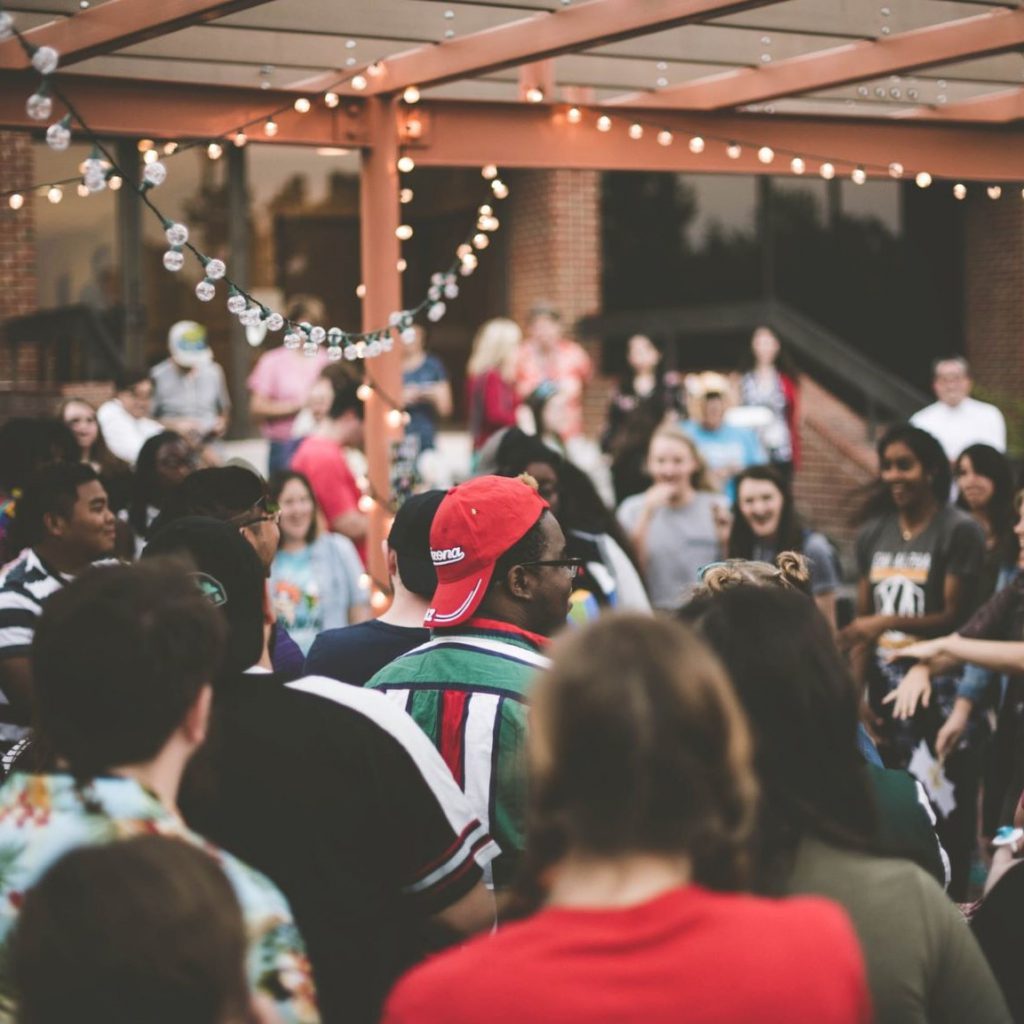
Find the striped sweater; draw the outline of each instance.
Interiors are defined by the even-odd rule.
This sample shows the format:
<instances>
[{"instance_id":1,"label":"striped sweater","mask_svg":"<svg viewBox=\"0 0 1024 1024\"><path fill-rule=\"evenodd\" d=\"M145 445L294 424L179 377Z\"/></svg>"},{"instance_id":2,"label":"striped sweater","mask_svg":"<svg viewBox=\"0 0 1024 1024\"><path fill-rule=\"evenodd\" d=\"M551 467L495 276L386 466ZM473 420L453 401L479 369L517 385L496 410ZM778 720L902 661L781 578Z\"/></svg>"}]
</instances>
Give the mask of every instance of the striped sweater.
<instances>
[{"instance_id":1,"label":"striped sweater","mask_svg":"<svg viewBox=\"0 0 1024 1024\"><path fill-rule=\"evenodd\" d=\"M381 690L407 711L435 745L467 797L473 811L504 852L493 865L493 882L498 888L509 885L523 848L526 795L526 769L527 693L534 673L549 666L549 661L522 633L463 626L434 633L431 640L391 663L370 679L367 686Z\"/></svg>"}]
</instances>

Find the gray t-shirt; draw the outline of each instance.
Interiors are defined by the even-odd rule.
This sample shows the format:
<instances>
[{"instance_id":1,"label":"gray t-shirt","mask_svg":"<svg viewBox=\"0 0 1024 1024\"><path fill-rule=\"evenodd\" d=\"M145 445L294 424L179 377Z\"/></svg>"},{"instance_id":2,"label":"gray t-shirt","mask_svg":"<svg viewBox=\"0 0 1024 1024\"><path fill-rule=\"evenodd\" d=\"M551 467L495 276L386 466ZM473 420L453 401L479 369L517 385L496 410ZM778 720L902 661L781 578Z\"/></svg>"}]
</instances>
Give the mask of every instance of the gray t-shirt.
<instances>
[{"instance_id":1,"label":"gray t-shirt","mask_svg":"<svg viewBox=\"0 0 1024 1024\"><path fill-rule=\"evenodd\" d=\"M647 560L644 577L651 603L658 609L674 610L683 604L689 592L698 581L697 572L700 567L719 558L720 550L714 523L714 505L725 500L720 495L697 491L688 505L677 507L663 507L656 510L650 521L646 538ZM641 517L645 496L639 493L626 499L619 507L617 517L628 534L632 535Z\"/></svg>"}]
</instances>

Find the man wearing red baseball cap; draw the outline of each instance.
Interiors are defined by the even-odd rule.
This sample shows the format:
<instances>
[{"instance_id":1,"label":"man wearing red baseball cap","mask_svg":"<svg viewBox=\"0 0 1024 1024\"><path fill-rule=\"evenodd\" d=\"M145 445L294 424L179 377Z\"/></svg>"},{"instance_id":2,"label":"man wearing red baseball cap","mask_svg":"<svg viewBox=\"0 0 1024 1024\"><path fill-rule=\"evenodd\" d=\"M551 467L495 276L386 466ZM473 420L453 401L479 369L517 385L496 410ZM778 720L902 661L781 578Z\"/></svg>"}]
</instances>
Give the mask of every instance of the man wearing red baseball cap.
<instances>
[{"instance_id":1,"label":"man wearing red baseball cap","mask_svg":"<svg viewBox=\"0 0 1024 1024\"><path fill-rule=\"evenodd\" d=\"M579 561L566 557L563 531L530 480L483 476L451 489L438 508L430 533L431 556L439 582L423 623L432 628L431 640L380 670L366 685L383 690L402 705L435 744L468 798L473 810L504 852L493 864L493 884L499 888L509 885L524 844L526 698L533 675L549 663L542 652L549 636L566 621L572 583Z\"/></svg>"}]
</instances>

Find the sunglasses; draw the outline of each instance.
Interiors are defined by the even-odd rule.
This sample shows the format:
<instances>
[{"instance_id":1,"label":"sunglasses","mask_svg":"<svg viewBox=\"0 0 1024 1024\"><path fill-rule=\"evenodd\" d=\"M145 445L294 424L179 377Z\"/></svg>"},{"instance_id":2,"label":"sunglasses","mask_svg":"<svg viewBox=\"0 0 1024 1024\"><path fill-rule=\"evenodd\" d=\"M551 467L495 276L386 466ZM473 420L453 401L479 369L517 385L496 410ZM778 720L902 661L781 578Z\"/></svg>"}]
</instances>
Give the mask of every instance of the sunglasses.
<instances>
[{"instance_id":1,"label":"sunglasses","mask_svg":"<svg viewBox=\"0 0 1024 1024\"><path fill-rule=\"evenodd\" d=\"M263 496L247 511L231 518L229 522L240 529L268 521L279 522L281 511L280 506L267 496Z\"/></svg>"},{"instance_id":2,"label":"sunglasses","mask_svg":"<svg viewBox=\"0 0 1024 1024\"><path fill-rule=\"evenodd\" d=\"M530 567L540 567L547 566L563 568L569 573L571 579L575 579L581 569L584 568L585 560L581 558L561 558L563 559L541 560L520 563L521 567L525 568Z\"/></svg>"}]
</instances>

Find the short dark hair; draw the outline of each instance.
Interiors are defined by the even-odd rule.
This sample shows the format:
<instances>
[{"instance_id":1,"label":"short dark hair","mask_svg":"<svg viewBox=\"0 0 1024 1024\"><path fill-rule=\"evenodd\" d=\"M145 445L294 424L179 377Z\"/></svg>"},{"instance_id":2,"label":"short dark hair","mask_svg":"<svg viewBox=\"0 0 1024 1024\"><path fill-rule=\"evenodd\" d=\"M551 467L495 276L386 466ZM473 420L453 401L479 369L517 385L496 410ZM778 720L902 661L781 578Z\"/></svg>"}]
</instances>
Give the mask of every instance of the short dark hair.
<instances>
[{"instance_id":1,"label":"short dark hair","mask_svg":"<svg viewBox=\"0 0 1024 1024\"><path fill-rule=\"evenodd\" d=\"M350 411L354 412L361 421L364 416L364 405L357 393L360 385L356 380L334 380L334 395L329 412L329 417L336 420Z\"/></svg>"},{"instance_id":2,"label":"short dark hair","mask_svg":"<svg viewBox=\"0 0 1024 1024\"><path fill-rule=\"evenodd\" d=\"M78 488L84 484L100 480L98 475L89 463L73 462L56 462L43 466L35 472L26 484L22 495L17 503L13 529L15 545L21 547L37 545L47 537L45 516L59 516L66 519L71 517L78 495Z\"/></svg>"},{"instance_id":3,"label":"short dark hair","mask_svg":"<svg viewBox=\"0 0 1024 1024\"><path fill-rule=\"evenodd\" d=\"M539 560L543 552L544 540L542 525L546 516L550 515L549 510L544 509L536 521L523 536L501 555L496 562L492 575L492 584L505 580L509 572L514 566Z\"/></svg>"},{"instance_id":4,"label":"short dark hair","mask_svg":"<svg viewBox=\"0 0 1024 1024\"><path fill-rule=\"evenodd\" d=\"M851 848L868 848L875 837L875 812L865 764L857 745L860 700L852 676L837 647L828 623L807 594L777 586L739 585L698 599L680 611L680 617L693 623L726 667L754 734L757 772L763 791L758 857L759 887L773 890L785 876L796 846L805 834Z\"/></svg>"},{"instance_id":5,"label":"short dark hair","mask_svg":"<svg viewBox=\"0 0 1024 1024\"><path fill-rule=\"evenodd\" d=\"M195 585L182 562L153 562L135 565L90 568L47 600L35 632L32 648L34 698L37 728L45 743L80 778L89 778L116 767L152 760L185 717L203 686L214 680L224 651L225 630L222 620Z\"/></svg>"},{"instance_id":6,"label":"short dark hair","mask_svg":"<svg viewBox=\"0 0 1024 1024\"><path fill-rule=\"evenodd\" d=\"M62 1024L75 1019L117 1024L216 1024L246 1018L250 998L245 970L247 940L240 906L230 883L209 853L180 839L153 835L73 849L54 864L26 894L12 942L12 969L19 1019L24 1024Z\"/></svg>"},{"instance_id":7,"label":"short dark hair","mask_svg":"<svg viewBox=\"0 0 1024 1024\"><path fill-rule=\"evenodd\" d=\"M78 462L81 456L72 431L62 420L55 417L13 417L0 425L0 487L9 494L15 490L23 487L34 472L44 465L53 462Z\"/></svg>"},{"instance_id":8,"label":"short dark hair","mask_svg":"<svg viewBox=\"0 0 1024 1024\"><path fill-rule=\"evenodd\" d=\"M168 523L183 518L200 516L226 521L250 510L268 495L267 485L255 471L239 466L223 466L197 470L182 481L153 527L154 533Z\"/></svg>"},{"instance_id":9,"label":"short dark hair","mask_svg":"<svg viewBox=\"0 0 1024 1024\"><path fill-rule=\"evenodd\" d=\"M553 649L551 668L536 680L530 697L541 757L535 761L529 801L526 879L538 879L546 869L572 851L611 858L641 852L690 857L696 882L731 889L743 883L749 859L747 846L755 823L756 784L749 733L723 667L693 632L670 620L612 612L578 631L566 632Z\"/></svg>"},{"instance_id":10,"label":"short dark hair","mask_svg":"<svg viewBox=\"0 0 1024 1024\"><path fill-rule=\"evenodd\" d=\"M139 383L150 380L151 376L149 368L139 365L127 367L122 367L115 376L115 388L118 393L132 389Z\"/></svg>"},{"instance_id":11,"label":"short dark hair","mask_svg":"<svg viewBox=\"0 0 1024 1024\"><path fill-rule=\"evenodd\" d=\"M145 440L137 457L128 514L129 523L138 537L147 538L157 523L149 523L149 507L158 500L159 480L157 461L160 451L167 446L179 444L189 448L188 443L183 436L173 431L163 431Z\"/></svg>"}]
</instances>

